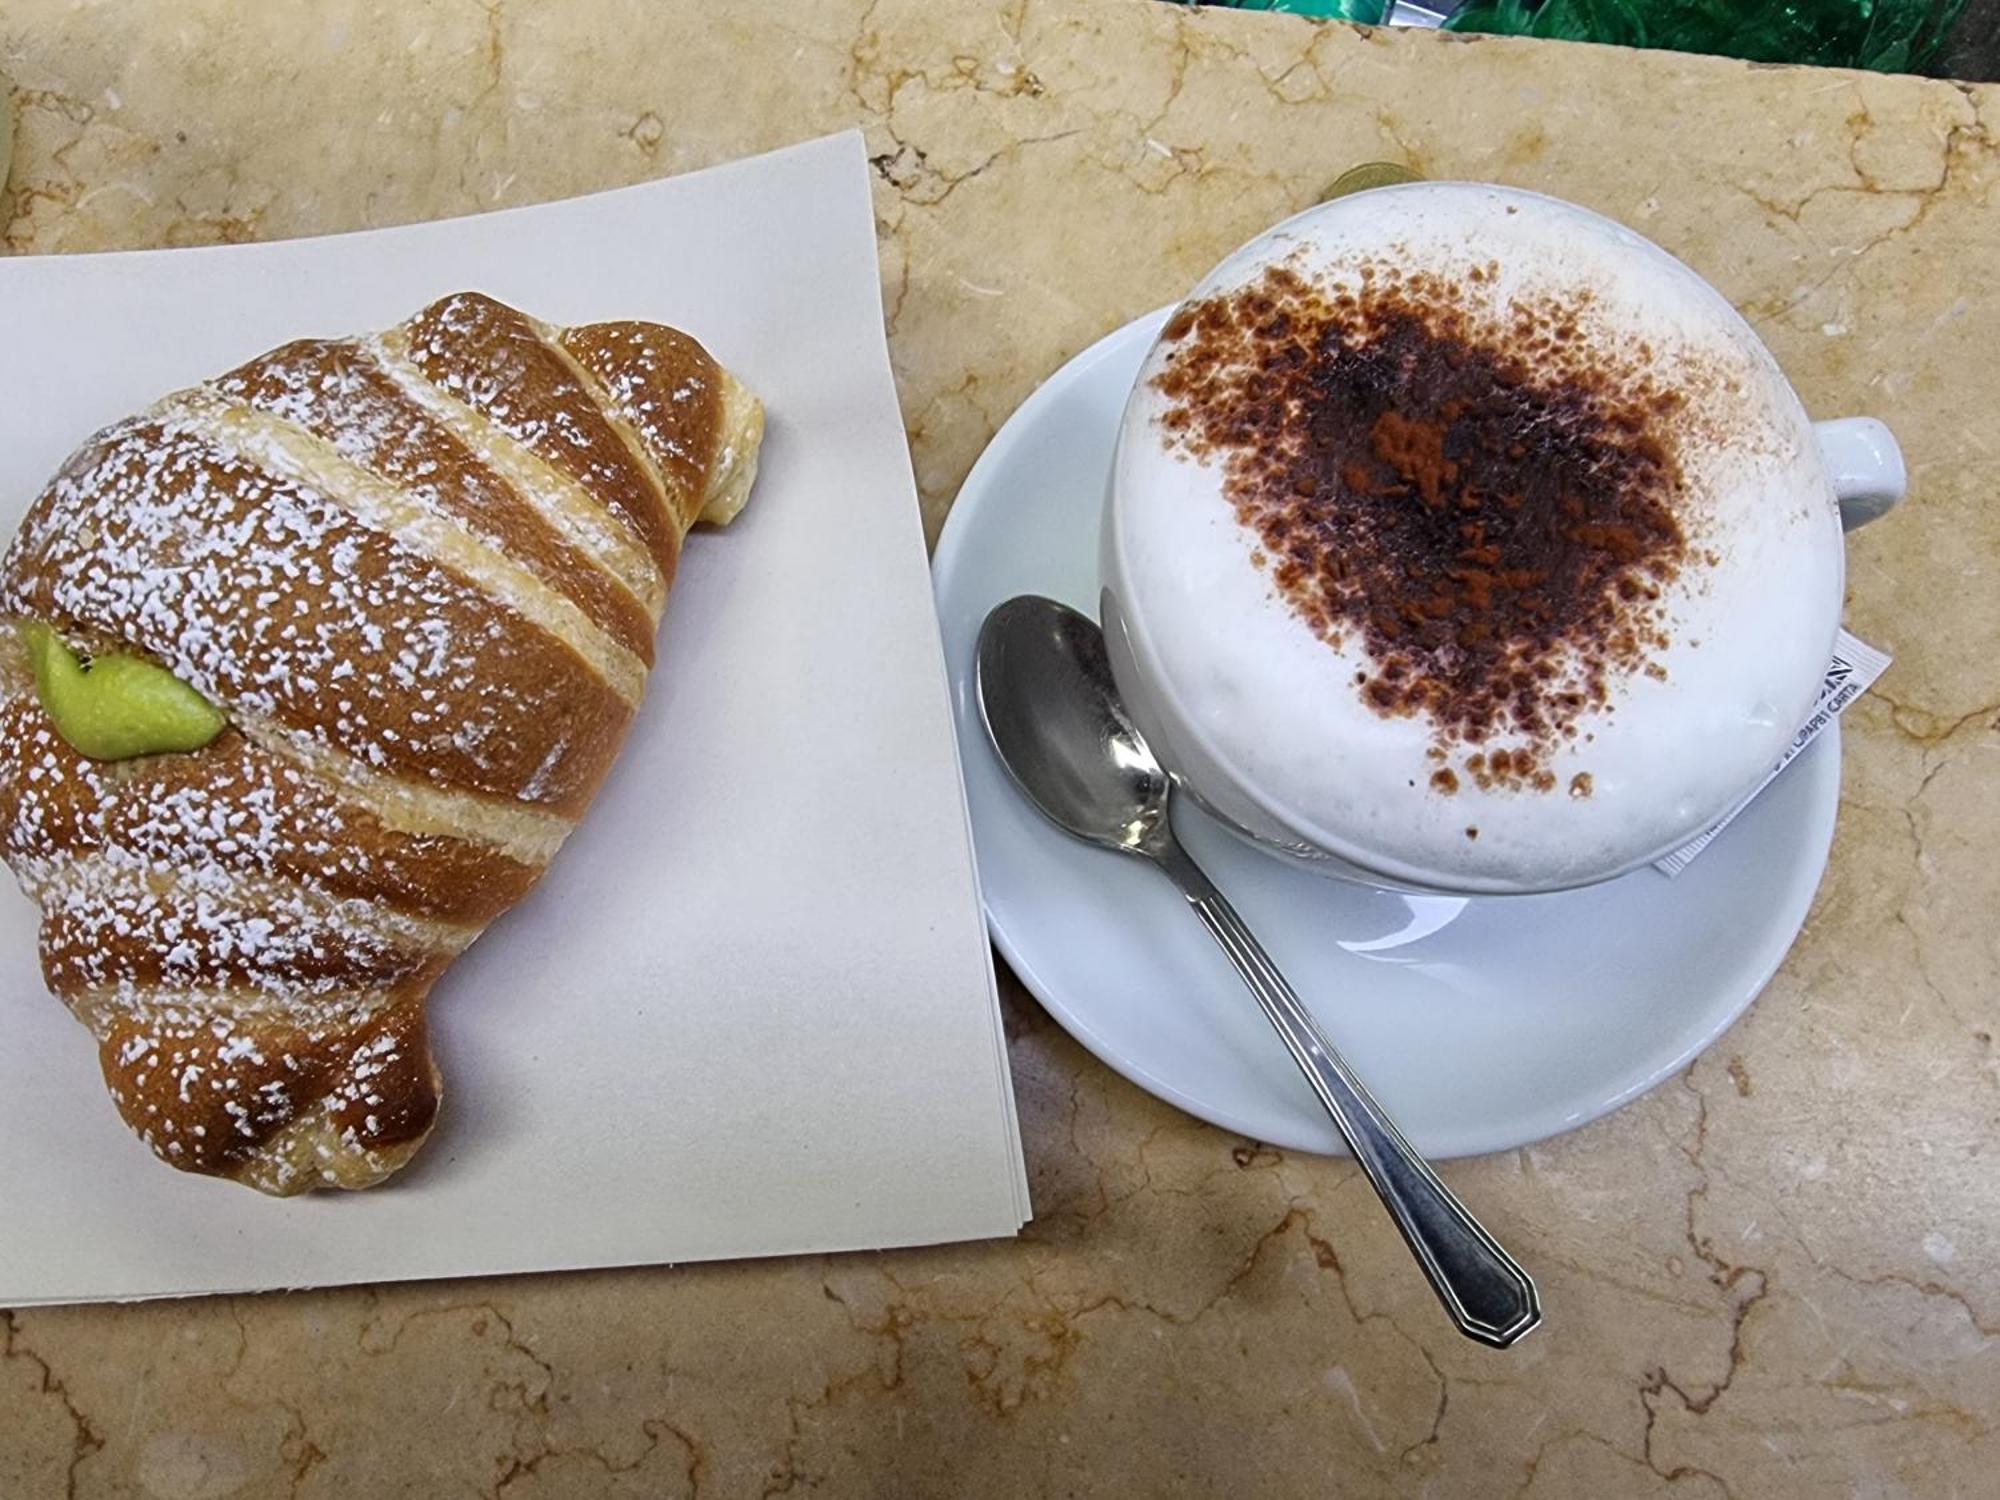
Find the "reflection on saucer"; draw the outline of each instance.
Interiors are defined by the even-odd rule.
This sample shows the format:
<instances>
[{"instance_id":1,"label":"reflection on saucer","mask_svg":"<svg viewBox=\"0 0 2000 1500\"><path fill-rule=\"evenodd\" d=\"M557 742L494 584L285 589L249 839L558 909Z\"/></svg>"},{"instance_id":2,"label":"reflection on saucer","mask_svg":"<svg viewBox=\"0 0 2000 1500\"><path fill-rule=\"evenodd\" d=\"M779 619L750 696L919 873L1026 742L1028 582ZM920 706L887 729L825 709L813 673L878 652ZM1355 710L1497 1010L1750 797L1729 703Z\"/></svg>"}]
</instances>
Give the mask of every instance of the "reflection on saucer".
<instances>
[{"instance_id":1,"label":"reflection on saucer","mask_svg":"<svg viewBox=\"0 0 2000 1500\"><path fill-rule=\"evenodd\" d=\"M1353 954L1379 954L1391 952L1439 932L1459 917L1471 902L1465 897L1416 895L1378 890L1369 893L1377 904L1400 917L1400 925L1378 937L1362 939L1336 939L1340 947Z\"/></svg>"}]
</instances>

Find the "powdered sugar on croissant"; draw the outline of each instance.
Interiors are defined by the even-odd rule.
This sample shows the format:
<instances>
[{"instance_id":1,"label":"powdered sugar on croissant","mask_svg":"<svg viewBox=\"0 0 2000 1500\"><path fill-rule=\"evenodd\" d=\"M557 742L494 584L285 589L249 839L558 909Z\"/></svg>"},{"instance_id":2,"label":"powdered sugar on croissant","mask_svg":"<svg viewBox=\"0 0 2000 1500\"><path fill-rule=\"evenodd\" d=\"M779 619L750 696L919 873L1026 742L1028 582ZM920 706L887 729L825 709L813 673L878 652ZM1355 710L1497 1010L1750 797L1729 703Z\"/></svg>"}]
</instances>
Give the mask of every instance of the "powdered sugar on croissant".
<instances>
[{"instance_id":1,"label":"powdered sugar on croissant","mask_svg":"<svg viewBox=\"0 0 2000 1500\"><path fill-rule=\"evenodd\" d=\"M409 1159L432 1126L440 1091L424 1025L424 997L452 958L533 884L596 792L639 706L683 537L697 519L728 521L748 498L763 426L759 403L686 334L643 322L551 329L486 296L464 292L373 338L291 343L96 435L34 503L0 569L0 613L53 626L74 649L136 653L163 665L228 714L229 727L204 749L106 764L76 753L45 714L14 630L0 632L0 850L43 912L41 951L47 982L96 1037L112 1097L131 1126L169 1163L279 1192L377 1183Z\"/></svg>"}]
</instances>

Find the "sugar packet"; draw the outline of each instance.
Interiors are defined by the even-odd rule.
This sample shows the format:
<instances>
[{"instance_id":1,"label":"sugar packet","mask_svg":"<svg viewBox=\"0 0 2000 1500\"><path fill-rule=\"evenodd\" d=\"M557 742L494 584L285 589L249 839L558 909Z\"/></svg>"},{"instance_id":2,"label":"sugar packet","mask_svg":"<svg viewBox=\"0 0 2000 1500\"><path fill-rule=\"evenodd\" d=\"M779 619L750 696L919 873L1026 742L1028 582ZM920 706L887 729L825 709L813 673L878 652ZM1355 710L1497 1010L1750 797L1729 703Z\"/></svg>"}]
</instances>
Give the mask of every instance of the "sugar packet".
<instances>
[{"instance_id":1,"label":"sugar packet","mask_svg":"<svg viewBox=\"0 0 2000 1500\"><path fill-rule=\"evenodd\" d=\"M1837 637L1834 652L1823 679L1816 704L1773 769L1754 790L1711 827L1671 853L1654 862L1654 867L1670 877L1677 876L1830 724L1877 679L1892 661L1888 654L1863 642L1842 628Z\"/></svg>"}]
</instances>

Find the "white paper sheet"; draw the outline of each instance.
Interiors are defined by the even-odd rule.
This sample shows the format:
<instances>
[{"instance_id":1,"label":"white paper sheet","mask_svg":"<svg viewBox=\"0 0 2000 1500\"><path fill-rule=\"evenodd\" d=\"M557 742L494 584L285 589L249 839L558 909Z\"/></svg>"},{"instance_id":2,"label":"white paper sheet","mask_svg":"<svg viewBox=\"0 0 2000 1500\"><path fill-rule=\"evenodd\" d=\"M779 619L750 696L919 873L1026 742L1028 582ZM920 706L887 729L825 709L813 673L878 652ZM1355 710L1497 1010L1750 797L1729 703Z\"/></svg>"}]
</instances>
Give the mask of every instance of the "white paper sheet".
<instances>
[{"instance_id":1,"label":"white paper sheet","mask_svg":"<svg viewBox=\"0 0 2000 1500\"><path fill-rule=\"evenodd\" d=\"M36 911L8 879L0 890L0 1305L894 1246L1015 1233L1028 1200L909 461L885 346L865 152L850 133L703 173L557 204L326 239L213 249L0 260L6 358L0 414L0 534L8 535L50 471L95 428L286 339L384 328L452 289L480 288L558 324L632 316L693 331L767 402L770 424L755 498L733 527L692 537L669 606L650 696L608 785L540 888L492 928L437 986L431 1012L447 1100L435 1134L413 1165L383 1189L281 1200L165 1168L123 1127L102 1088L91 1038L42 987L35 956Z\"/></svg>"}]
</instances>

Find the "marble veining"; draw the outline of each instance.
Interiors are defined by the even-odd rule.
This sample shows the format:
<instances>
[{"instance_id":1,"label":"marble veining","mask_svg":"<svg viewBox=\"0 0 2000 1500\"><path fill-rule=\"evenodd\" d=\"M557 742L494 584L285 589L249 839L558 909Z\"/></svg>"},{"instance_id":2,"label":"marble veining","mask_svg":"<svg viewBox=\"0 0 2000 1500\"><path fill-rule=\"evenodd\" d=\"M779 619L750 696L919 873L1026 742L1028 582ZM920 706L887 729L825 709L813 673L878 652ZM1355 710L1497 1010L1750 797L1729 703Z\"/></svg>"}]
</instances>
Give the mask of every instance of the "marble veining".
<instances>
[{"instance_id":1,"label":"marble veining","mask_svg":"<svg viewBox=\"0 0 2000 1500\"><path fill-rule=\"evenodd\" d=\"M1354 1169L1240 1141L1177 1116L1095 1065L1009 984L1011 1044L1038 1217L1016 1245L0 1315L0 1496L887 1495L1982 1496L2000 1469L2000 1196L1987 1155L2000 1124L2000 871L2000 506L2000 442L1989 418L2000 313L1980 271L2000 242L1999 89L1599 49L1387 33L1122 0L745 0L738 4L412 0L407 5L15 0L0 15L0 65L17 83L15 145L0 234L19 253L207 243L355 228L532 201L681 171L858 122L871 142L893 354L929 525L1005 414L1071 352L1185 287L1223 252L1367 158L1560 193L1628 222L1693 262L1747 312L1820 416L1866 410L1895 426L1913 463L1911 502L1851 544L1849 625L1897 653L1891 674L1846 717L1847 785L1832 866L1800 944L1754 1010L1676 1082L1573 1136L1446 1171L1543 1282L1549 1326L1506 1356L1450 1334Z\"/></svg>"}]
</instances>

